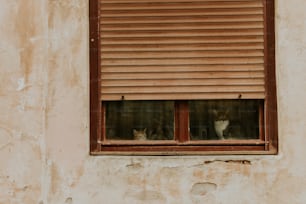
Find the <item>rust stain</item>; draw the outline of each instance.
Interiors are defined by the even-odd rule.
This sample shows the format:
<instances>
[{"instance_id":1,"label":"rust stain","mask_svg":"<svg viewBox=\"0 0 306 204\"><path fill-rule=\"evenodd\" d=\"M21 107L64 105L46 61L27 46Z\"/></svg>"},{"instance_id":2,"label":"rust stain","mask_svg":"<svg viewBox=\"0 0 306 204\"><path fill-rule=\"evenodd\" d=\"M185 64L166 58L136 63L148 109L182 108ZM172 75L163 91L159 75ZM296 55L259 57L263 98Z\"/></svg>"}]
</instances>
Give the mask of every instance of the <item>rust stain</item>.
<instances>
[{"instance_id":1,"label":"rust stain","mask_svg":"<svg viewBox=\"0 0 306 204\"><path fill-rule=\"evenodd\" d=\"M34 154L37 159L40 160L42 159L41 149L39 145L33 145L32 148Z\"/></svg>"},{"instance_id":2,"label":"rust stain","mask_svg":"<svg viewBox=\"0 0 306 204\"><path fill-rule=\"evenodd\" d=\"M199 169L195 169L193 172L193 176L200 179L204 177L204 175L203 171Z\"/></svg>"},{"instance_id":3,"label":"rust stain","mask_svg":"<svg viewBox=\"0 0 306 204\"><path fill-rule=\"evenodd\" d=\"M147 202L152 203L150 202L155 202L164 203L166 200L165 196L160 192L158 191L146 190L142 190L144 191L136 192L127 192L125 196L133 198L139 201Z\"/></svg>"},{"instance_id":4,"label":"rust stain","mask_svg":"<svg viewBox=\"0 0 306 204\"><path fill-rule=\"evenodd\" d=\"M35 203L36 197L39 196L39 195L41 191L41 186L38 184L25 184L22 186L19 184L14 180L13 181L9 179L9 176L3 179L3 180L6 186L6 188L9 192L9 194L7 194L8 197L6 202L2 201L7 198L5 198L5 194L2 194L2 196L0 199L0 203L10 203L13 201L10 199L14 198L18 198L24 202L22 203ZM0 179L2 179L1 176Z\"/></svg>"},{"instance_id":5,"label":"rust stain","mask_svg":"<svg viewBox=\"0 0 306 204\"><path fill-rule=\"evenodd\" d=\"M141 186L146 184L146 179L136 174L131 174L130 176L130 173L127 177L127 183L130 185L137 186Z\"/></svg>"},{"instance_id":6,"label":"rust stain","mask_svg":"<svg viewBox=\"0 0 306 204\"><path fill-rule=\"evenodd\" d=\"M87 42L83 39L86 38L86 29L87 24L83 23L85 18L86 13L84 12L85 2L75 1L49 1L49 9L48 26L51 33L51 47L49 51L49 67L53 67L49 71L49 77L50 81L55 81L61 79L64 84L70 87L76 87L80 85L82 76L78 71L77 67L83 60L86 56L83 58L78 56L87 54L82 45L82 43ZM55 74L60 70L61 75L59 76Z\"/></svg>"},{"instance_id":7,"label":"rust stain","mask_svg":"<svg viewBox=\"0 0 306 204\"><path fill-rule=\"evenodd\" d=\"M86 4L86 1L78 1L76 4L75 1L49 1L48 7L49 11L49 15L48 22L49 28L54 28L56 23L62 23L67 21L72 22L78 22L85 17L86 13L84 13L84 8Z\"/></svg>"},{"instance_id":8,"label":"rust stain","mask_svg":"<svg viewBox=\"0 0 306 204\"><path fill-rule=\"evenodd\" d=\"M25 76L25 83L27 83L30 74L33 66L33 61L34 55L35 45L30 42L31 38L36 36L39 32L39 26L37 26L42 24L38 22L41 19L39 13L38 15L39 9L39 4L34 0L29 0L25 1L19 1L18 6L17 14L14 18L16 19L11 19L15 24L16 35L19 36L17 40L19 45L20 50L20 54L21 66Z\"/></svg>"},{"instance_id":9,"label":"rust stain","mask_svg":"<svg viewBox=\"0 0 306 204\"><path fill-rule=\"evenodd\" d=\"M180 169L176 167L165 167L160 170L161 181L162 185L167 187L167 192L172 196L179 196L181 192L180 189L180 184L181 180L177 178L180 178Z\"/></svg>"},{"instance_id":10,"label":"rust stain","mask_svg":"<svg viewBox=\"0 0 306 204\"><path fill-rule=\"evenodd\" d=\"M78 168L77 168L75 172L76 172L75 178L73 182L71 183L70 187L75 187L78 183L81 177L83 176L84 172L84 167L82 166Z\"/></svg>"},{"instance_id":11,"label":"rust stain","mask_svg":"<svg viewBox=\"0 0 306 204\"><path fill-rule=\"evenodd\" d=\"M79 179L82 175L83 177L84 171L84 167L82 166L79 168L78 168L76 172L77 172L77 176Z\"/></svg>"},{"instance_id":12,"label":"rust stain","mask_svg":"<svg viewBox=\"0 0 306 204\"><path fill-rule=\"evenodd\" d=\"M69 79L68 84L71 86L69 87L74 87L78 85L79 83L80 85L80 77L77 73L75 69L72 67L70 70L70 74L67 74L68 77L69 75Z\"/></svg>"},{"instance_id":13,"label":"rust stain","mask_svg":"<svg viewBox=\"0 0 306 204\"><path fill-rule=\"evenodd\" d=\"M58 170L55 164L52 164L51 167L51 189L50 187L51 192L50 195L54 195L57 192L59 192L59 188L61 180Z\"/></svg>"},{"instance_id":14,"label":"rust stain","mask_svg":"<svg viewBox=\"0 0 306 204\"><path fill-rule=\"evenodd\" d=\"M55 23L54 19L56 9L55 6L56 1L48 1L48 14L49 12L48 19L48 26L49 28L53 28Z\"/></svg>"}]
</instances>

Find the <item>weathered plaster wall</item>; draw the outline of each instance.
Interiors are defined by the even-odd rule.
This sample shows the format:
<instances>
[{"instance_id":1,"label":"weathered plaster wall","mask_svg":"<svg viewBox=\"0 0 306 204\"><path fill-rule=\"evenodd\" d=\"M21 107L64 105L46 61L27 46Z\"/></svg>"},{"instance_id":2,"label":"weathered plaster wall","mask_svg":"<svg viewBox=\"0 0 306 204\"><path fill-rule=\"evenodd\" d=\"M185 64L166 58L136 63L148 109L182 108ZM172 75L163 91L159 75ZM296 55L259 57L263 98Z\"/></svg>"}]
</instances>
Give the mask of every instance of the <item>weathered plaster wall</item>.
<instances>
[{"instance_id":1,"label":"weathered plaster wall","mask_svg":"<svg viewBox=\"0 0 306 204\"><path fill-rule=\"evenodd\" d=\"M41 143L44 136L44 123L45 119L44 112L44 105L45 95L44 90L46 86L44 77L44 73L47 68L47 63L46 58L48 50L45 43L47 26L43 1L31 0L22 1L12 0L5 1L1 0L0 5L0 105L0 199L0 203L35 203L40 198L42 191L41 181L43 169L42 170L43 152Z\"/></svg>"},{"instance_id":2,"label":"weathered plaster wall","mask_svg":"<svg viewBox=\"0 0 306 204\"><path fill-rule=\"evenodd\" d=\"M107 156L93 157L88 155L89 143L88 62L88 0L0 0L0 160L0 204L26 203L49 204L66 203L70 204L99 203L111 204L138 203L163 203L174 204L205 203L248 204L267 203L271 204L306 203L306 164L305 160L306 128L305 90L306 84L306 33L305 14L306 0L276 0L277 74L279 115L280 154L276 156L242 156L134 157Z\"/></svg>"}]
</instances>

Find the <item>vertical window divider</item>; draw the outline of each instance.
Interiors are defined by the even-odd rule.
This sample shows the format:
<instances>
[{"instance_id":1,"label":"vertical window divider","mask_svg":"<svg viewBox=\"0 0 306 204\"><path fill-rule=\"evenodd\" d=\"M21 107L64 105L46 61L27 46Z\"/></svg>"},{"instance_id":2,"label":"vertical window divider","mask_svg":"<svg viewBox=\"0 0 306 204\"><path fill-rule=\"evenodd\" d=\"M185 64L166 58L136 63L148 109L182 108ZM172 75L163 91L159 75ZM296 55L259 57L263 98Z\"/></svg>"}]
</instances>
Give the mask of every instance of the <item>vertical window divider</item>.
<instances>
[{"instance_id":1,"label":"vertical window divider","mask_svg":"<svg viewBox=\"0 0 306 204\"><path fill-rule=\"evenodd\" d=\"M179 143L183 143L189 141L190 136L189 135L189 110L188 101L176 101L175 106L175 133L176 139Z\"/></svg>"}]
</instances>

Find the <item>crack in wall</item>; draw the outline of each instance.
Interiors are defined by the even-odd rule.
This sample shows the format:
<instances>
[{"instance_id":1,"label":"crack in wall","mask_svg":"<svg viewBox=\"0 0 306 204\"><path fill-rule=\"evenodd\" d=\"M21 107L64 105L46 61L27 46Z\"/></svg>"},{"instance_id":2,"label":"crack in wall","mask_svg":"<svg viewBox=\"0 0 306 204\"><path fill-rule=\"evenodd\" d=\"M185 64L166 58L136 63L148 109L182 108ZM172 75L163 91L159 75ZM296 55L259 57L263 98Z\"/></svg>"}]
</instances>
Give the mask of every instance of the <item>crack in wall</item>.
<instances>
[{"instance_id":1,"label":"crack in wall","mask_svg":"<svg viewBox=\"0 0 306 204\"><path fill-rule=\"evenodd\" d=\"M205 161L204 164L209 164L217 162L229 163L240 164L246 165L250 165L252 164L250 160L212 160L210 161Z\"/></svg>"}]
</instances>

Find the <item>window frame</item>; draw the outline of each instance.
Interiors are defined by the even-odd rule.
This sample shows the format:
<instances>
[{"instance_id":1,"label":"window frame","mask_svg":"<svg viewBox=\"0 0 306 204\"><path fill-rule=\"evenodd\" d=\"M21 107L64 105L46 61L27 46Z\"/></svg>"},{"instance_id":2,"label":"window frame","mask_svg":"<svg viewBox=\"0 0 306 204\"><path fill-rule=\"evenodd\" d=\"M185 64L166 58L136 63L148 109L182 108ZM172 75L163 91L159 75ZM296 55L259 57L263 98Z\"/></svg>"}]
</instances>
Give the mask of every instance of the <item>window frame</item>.
<instances>
[{"instance_id":1,"label":"window frame","mask_svg":"<svg viewBox=\"0 0 306 204\"><path fill-rule=\"evenodd\" d=\"M98 6L99 0L89 0L89 39L90 57L89 61L90 77L90 154L93 155L153 155L205 155L218 154L222 155L243 154L278 154L278 133L276 83L275 70L275 47L274 0L265 0L264 2L265 42L264 46L265 66L265 82L266 96L263 107L260 107L260 140L224 140L202 141L193 141L189 140L188 126L189 120L188 101L175 101L175 136L176 140L172 141L115 141L106 140L105 135L105 107L100 100L100 62L99 49Z\"/></svg>"}]
</instances>

